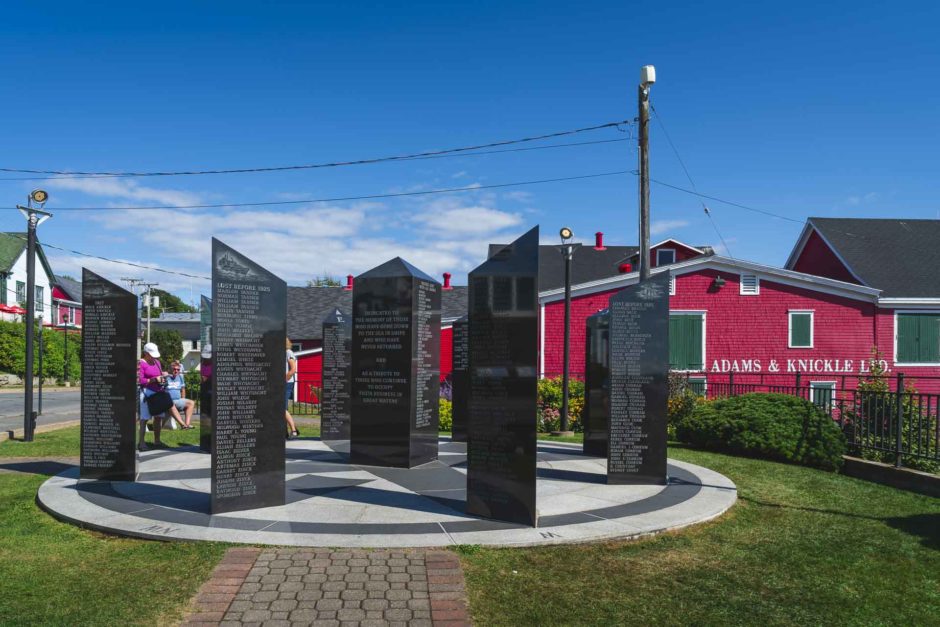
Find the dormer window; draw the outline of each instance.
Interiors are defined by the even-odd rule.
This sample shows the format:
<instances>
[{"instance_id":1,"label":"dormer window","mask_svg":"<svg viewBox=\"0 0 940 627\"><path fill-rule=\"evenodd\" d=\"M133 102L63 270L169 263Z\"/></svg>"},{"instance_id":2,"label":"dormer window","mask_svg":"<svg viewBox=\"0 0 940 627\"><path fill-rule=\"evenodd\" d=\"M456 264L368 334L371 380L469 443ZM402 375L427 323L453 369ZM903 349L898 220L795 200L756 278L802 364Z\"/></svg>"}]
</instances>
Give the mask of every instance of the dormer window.
<instances>
[{"instance_id":1,"label":"dormer window","mask_svg":"<svg viewBox=\"0 0 940 627\"><path fill-rule=\"evenodd\" d=\"M676 259L676 253L675 249L669 249L661 248L656 251L656 266L658 267L675 263Z\"/></svg>"}]
</instances>

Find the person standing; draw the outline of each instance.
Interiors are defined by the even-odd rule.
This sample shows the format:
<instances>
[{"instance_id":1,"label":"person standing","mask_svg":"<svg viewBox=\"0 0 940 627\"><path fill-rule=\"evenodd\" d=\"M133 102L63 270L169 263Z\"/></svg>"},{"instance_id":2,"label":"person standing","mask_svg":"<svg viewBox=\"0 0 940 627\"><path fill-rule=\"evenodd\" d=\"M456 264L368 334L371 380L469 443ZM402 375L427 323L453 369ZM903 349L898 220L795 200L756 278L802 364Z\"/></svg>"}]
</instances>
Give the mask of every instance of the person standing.
<instances>
[{"instance_id":1,"label":"person standing","mask_svg":"<svg viewBox=\"0 0 940 627\"><path fill-rule=\"evenodd\" d=\"M285 417L289 432L287 438L289 441L297 438L299 434L289 410L289 405L290 401L293 397L294 387L296 382L297 364L296 358L291 348L292 346L290 339L286 338L286 364L285 407Z\"/></svg>"},{"instance_id":2,"label":"person standing","mask_svg":"<svg viewBox=\"0 0 940 627\"><path fill-rule=\"evenodd\" d=\"M157 345L153 343L146 343L143 348L143 353L138 366L138 382L142 392L140 407L139 434L139 440L138 449L142 451L147 450L145 442L146 426L151 417L146 399L156 393L162 391L165 381L162 370L162 366L159 360L160 355ZM153 417L154 446L158 448L164 447L161 441L161 420L157 417Z\"/></svg>"}]
</instances>

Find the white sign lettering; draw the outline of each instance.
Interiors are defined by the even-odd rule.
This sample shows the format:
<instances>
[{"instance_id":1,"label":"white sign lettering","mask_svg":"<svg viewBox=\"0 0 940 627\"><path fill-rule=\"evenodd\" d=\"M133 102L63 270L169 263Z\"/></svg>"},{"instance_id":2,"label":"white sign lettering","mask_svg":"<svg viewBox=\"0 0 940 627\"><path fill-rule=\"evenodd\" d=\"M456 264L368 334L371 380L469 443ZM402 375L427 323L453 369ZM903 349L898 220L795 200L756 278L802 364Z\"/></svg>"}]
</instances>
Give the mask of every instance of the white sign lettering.
<instances>
[{"instance_id":1,"label":"white sign lettering","mask_svg":"<svg viewBox=\"0 0 940 627\"><path fill-rule=\"evenodd\" d=\"M710 368L705 371L716 373L760 373L764 372L773 373L794 373L821 374L825 373L842 374L867 374L871 372L870 365L870 360L834 359L787 359L783 360L771 359L765 362L760 359L714 359ZM878 363L885 373L891 371L886 360L881 359Z\"/></svg>"}]
</instances>

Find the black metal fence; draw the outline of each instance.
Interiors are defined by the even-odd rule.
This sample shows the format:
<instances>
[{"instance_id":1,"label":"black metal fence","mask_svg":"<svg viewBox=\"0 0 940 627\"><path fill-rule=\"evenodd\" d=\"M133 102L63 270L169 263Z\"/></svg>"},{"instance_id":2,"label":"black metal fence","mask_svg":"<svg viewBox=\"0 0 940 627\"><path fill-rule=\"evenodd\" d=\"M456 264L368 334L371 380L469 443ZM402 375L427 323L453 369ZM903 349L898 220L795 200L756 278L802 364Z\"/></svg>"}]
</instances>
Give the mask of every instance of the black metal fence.
<instances>
[{"instance_id":1,"label":"black metal fence","mask_svg":"<svg viewBox=\"0 0 940 627\"><path fill-rule=\"evenodd\" d=\"M732 373L717 374L687 375L688 386L698 394L707 398L728 397L751 393L775 393L796 396L811 401L838 422L853 454L871 453L875 457L899 466L904 465L923 467L923 462L940 465L940 393L924 393L916 391L913 382L929 389L939 389L939 377L918 377L913 381L901 373L891 376L874 376L850 375L831 377L807 376L800 373L788 375L736 375Z\"/></svg>"}]
</instances>

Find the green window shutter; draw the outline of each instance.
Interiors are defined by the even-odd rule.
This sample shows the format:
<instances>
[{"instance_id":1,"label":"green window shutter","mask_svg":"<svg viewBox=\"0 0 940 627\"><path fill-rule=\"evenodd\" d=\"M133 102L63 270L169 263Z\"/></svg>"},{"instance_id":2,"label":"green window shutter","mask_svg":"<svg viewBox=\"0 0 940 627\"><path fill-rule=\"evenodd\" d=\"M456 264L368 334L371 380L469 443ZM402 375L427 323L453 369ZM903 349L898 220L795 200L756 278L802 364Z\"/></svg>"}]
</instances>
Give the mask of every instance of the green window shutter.
<instances>
[{"instance_id":1,"label":"green window shutter","mask_svg":"<svg viewBox=\"0 0 940 627\"><path fill-rule=\"evenodd\" d=\"M924 363L935 363L940 362L940 317L933 315L920 315L918 320L919 324L919 337L918 350L919 362Z\"/></svg>"},{"instance_id":2,"label":"green window shutter","mask_svg":"<svg viewBox=\"0 0 940 627\"><path fill-rule=\"evenodd\" d=\"M790 347L810 347L812 336L811 328L812 322L812 313L790 313Z\"/></svg>"},{"instance_id":3,"label":"green window shutter","mask_svg":"<svg viewBox=\"0 0 940 627\"><path fill-rule=\"evenodd\" d=\"M2 291L2 295L0 295L0 301L3 305L7 305L8 303L7 288L8 290L7 281L7 276L7 274L0 275L0 291Z\"/></svg>"},{"instance_id":4,"label":"green window shutter","mask_svg":"<svg viewBox=\"0 0 940 627\"><path fill-rule=\"evenodd\" d=\"M933 314L897 314L897 361L903 363L940 363L940 316Z\"/></svg>"},{"instance_id":5,"label":"green window shutter","mask_svg":"<svg viewBox=\"0 0 940 627\"><path fill-rule=\"evenodd\" d=\"M671 315L669 321L669 356L670 368L678 370L700 370L703 366L702 343L702 315Z\"/></svg>"}]
</instances>

